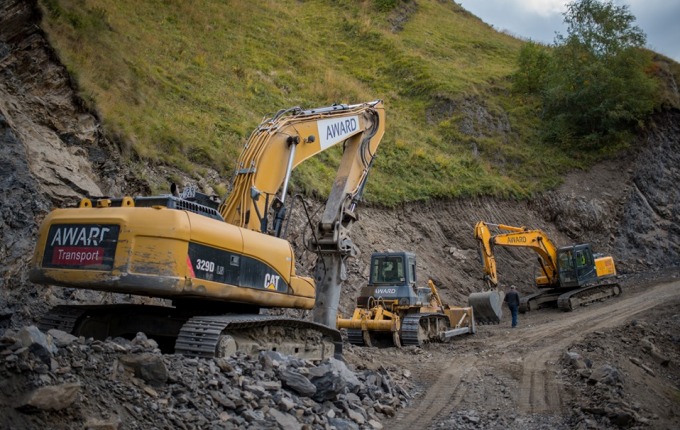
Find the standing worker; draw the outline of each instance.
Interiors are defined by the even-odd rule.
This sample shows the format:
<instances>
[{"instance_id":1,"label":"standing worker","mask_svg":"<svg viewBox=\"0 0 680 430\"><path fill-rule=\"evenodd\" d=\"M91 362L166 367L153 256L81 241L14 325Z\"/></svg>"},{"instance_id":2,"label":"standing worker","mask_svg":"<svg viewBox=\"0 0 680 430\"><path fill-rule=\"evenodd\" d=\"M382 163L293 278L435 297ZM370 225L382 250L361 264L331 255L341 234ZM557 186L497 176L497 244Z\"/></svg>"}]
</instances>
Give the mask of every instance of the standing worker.
<instances>
[{"instance_id":1,"label":"standing worker","mask_svg":"<svg viewBox=\"0 0 680 430\"><path fill-rule=\"evenodd\" d=\"M507 304L511 312L512 318L512 326L514 329L517 325L518 314L518 310L520 302L520 298L515 286L513 284L510 290L505 297L504 300Z\"/></svg>"}]
</instances>

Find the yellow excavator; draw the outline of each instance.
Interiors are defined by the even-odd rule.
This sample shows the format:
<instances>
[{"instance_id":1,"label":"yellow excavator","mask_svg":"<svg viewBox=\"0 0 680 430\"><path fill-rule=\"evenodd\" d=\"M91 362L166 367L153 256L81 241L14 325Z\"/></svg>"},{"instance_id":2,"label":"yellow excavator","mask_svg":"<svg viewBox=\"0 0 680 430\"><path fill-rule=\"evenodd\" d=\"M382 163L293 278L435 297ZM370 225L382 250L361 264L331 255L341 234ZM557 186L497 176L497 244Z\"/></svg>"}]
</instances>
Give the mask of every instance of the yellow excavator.
<instances>
[{"instance_id":1,"label":"yellow excavator","mask_svg":"<svg viewBox=\"0 0 680 430\"><path fill-rule=\"evenodd\" d=\"M614 280L617 271L612 257L594 253L589 243L557 247L542 230L480 222L475 227L475 237L478 241L483 262L485 283L490 292L476 293L483 303L484 294L491 294L499 288L494 251L494 246L530 248L538 254L538 261L541 271L535 280L536 287L542 291L522 297L520 301L520 312L525 312L556 303L559 309L570 311L581 305L619 295L622 287ZM476 307L474 311L485 314L481 316L491 321L500 319L500 313L496 314L490 309L485 313ZM500 231L496 234L491 233L490 226Z\"/></svg>"},{"instance_id":2,"label":"yellow excavator","mask_svg":"<svg viewBox=\"0 0 680 430\"><path fill-rule=\"evenodd\" d=\"M164 351L204 357L225 356L240 351L251 353L267 349L311 359L322 359L341 351L341 339L335 324L346 260L358 251L349 234L378 147L385 131L385 115L382 100L352 105L336 105L314 109L293 108L282 110L264 121L251 134L237 162L230 194L222 203L190 187L162 196L82 199L77 208L55 209L42 222L29 276L36 283L168 299L173 306L119 305L57 306L41 319L40 329L58 328L76 335L99 338L132 336L141 331L157 340ZM294 198L286 199L292 170L302 162L338 144L343 144L343 155L326 204L307 246L318 254L313 278L297 275L292 245L283 237ZM266 308L313 309L312 321L262 314Z\"/></svg>"}]
</instances>

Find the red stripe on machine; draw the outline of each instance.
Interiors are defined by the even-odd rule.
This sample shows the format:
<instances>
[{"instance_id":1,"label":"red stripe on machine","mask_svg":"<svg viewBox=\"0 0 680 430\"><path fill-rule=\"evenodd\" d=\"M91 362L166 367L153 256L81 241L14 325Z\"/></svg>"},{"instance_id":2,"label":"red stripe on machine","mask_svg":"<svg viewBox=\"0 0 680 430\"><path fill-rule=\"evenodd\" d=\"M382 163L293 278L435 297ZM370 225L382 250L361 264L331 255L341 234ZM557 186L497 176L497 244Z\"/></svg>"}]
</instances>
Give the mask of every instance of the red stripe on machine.
<instances>
[{"instance_id":1,"label":"red stripe on machine","mask_svg":"<svg viewBox=\"0 0 680 430\"><path fill-rule=\"evenodd\" d=\"M189 255L187 255L187 264L189 272L189 274L191 278L195 278L196 277L191 259Z\"/></svg>"}]
</instances>

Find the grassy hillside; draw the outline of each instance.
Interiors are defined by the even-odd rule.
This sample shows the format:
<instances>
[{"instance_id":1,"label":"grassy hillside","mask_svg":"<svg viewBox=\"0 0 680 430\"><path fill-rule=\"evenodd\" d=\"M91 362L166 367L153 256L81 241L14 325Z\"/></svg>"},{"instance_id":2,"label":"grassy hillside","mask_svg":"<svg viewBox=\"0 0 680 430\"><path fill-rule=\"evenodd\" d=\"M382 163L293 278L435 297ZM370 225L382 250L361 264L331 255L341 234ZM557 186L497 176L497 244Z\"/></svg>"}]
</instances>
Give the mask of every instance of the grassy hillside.
<instances>
[{"instance_id":1,"label":"grassy hillside","mask_svg":"<svg viewBox=\"0 0 680 430\"><path fill-rule=\"evenodd\" d=\"M389 205L405 201L486 194L522 197L558 183L560 173L580 162L554 148L538 143L535 134L537 120L534 107L509 94L510 78L521 41L497 32L453 2L390 0L198 0L190 2L167 0L39 0L45 12L44 26L55 48L79 84L83 98L101 113L107 132L133 155L147 161L173 165L200 177L206 166L217 169L226 181L249 133L265 117L280 109L298 105L306 108L383 99L386 106L387 128L367 190L367 201ZM313 158L295 171L293 189L323 196L329 191L340 149Z\"/></svg>"}]
</instances>

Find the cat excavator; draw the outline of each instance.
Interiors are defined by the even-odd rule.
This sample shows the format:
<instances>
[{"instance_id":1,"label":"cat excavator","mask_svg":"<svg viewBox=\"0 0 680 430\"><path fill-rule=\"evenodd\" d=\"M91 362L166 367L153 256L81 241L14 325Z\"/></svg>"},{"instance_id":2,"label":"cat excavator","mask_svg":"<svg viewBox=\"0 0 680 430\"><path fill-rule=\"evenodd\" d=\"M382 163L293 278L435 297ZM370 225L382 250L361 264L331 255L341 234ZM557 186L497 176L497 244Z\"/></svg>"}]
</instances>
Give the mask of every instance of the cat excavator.
<instances>
[{"instance_id":1,"label":"cat excavator","mask_svg":"<svg viewBox=\"0 0 680 430\"><path fill-rule=\"evenodd\" d=\"M346 259L359 252L349 235L374 157L385 130L384 103L378 100L366 103L336 105L314 109L293 108L282 110L264 121L251 134L237 162L230 193L223 203L190 187L166 195L113 198L82 199L77 208L54 209L41 224L29 276L34 283L166 299L173 305L155 306L131 304L99 305L64 305L53 308L39 323L42 330L57 328L82 337L133 337L140 331L155 339L164 351L199 357L228 356L240 350L248 354L268 349L309 359L321 359L341 352L341 339L335 325ZM293 246L284 238L295 198L286 199L292 170L305 160L342 143L343 153L331 191L307 247L318 254L313 278L297 274ZM272 308L312 309L312 321L273 315Z\"/></svg>"},{"instance_id":2,"label":"cat excavator","mask_svg":"<svg viewBox=\"0 0 680 430\"><path fill-rule=\"evenodd\" d=\"M621 286L614 280L616 273L613 257L594 253L589 243L557 247L542 230L481 222L475 226L475 238L478 240L484 267L484 279L488 292L476 293L479 300L483 300L484 294L492 294L498 290L498 281L494 251L495 246L528 248L538 253L538 261L541 271L535 280L536 287L542 291L522 297L520 301L520 312L525 312L545 306L557 304L558 309L570 311L581 305L621 294ZM500 319L500 312L497 316L489 307L486 313L476 307L474 311L485 314L481 317L491 320ZM499 232L493 235L489 227L495 227Z\"/></svg>"}]
</instances>

